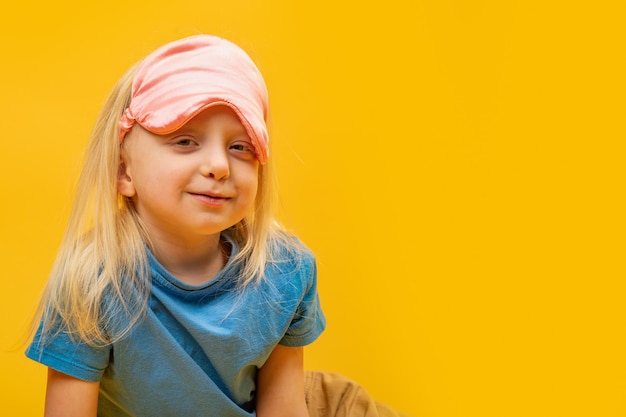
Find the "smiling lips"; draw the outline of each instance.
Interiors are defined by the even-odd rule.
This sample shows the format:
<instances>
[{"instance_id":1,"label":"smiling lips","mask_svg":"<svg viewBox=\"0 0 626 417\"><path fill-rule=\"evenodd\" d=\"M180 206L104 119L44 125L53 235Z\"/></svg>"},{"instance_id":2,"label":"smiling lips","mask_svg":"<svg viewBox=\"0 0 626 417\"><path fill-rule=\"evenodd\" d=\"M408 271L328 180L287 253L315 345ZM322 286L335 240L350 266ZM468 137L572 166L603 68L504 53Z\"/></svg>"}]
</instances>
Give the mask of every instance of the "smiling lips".
<instances>
[{"instance_id":1,"label":"smiling lips","mask_svg":"<svg viewBox=\"0 0 626 417\"><path fill-rule=\"evenodd\" d=\"M225 197L217 194L213 194L207 193L208 194L194 193L189 194L196 200L205 205L215 207L223 206L231 197Z\"/></svg>"}]
</instances>

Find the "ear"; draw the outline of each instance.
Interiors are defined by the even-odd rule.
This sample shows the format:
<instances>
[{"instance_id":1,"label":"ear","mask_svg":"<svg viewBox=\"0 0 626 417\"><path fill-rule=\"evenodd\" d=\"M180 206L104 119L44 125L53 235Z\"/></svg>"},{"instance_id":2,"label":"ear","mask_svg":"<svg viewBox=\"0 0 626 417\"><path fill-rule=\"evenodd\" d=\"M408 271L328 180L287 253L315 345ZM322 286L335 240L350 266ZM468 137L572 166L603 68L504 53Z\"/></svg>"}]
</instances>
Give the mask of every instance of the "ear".
<instances>
[{"instance_id":1,"label":"ear","mask_svg":"<svg viewBox=\"0 0 626 417\"><path fill-rule=\"evenodd\" d=\"M120 194L126 197L133 198L136 193L129 168L122 158L119 165L117 176L117 189Z\"/></svg>"}]
</instances>

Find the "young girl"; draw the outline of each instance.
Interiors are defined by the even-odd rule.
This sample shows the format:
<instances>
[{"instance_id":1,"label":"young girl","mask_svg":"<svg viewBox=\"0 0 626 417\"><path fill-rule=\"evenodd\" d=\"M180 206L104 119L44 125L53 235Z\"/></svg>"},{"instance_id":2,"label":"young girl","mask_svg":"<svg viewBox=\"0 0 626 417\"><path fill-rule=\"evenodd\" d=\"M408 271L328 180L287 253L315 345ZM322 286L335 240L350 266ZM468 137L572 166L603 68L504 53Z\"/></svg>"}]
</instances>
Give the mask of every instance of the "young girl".
<instances>
[{"instance_id":1,"label":"young girl","mask_svg":"<svg viewBox=\"0 0 626 417\"><path fill-rule=\"evenodd\" d=\"M338 374L303 371L303 346L313 342L326 327L316 288L316 269L313 255L275 222L272 211L274 189L267 132L268 96L262 76L247 54L231 42L209 35L197 35L167 44L149 55L121 78L104 105L91 136L68 226L41 302L38 327L26 356L49 367L45 411L47 417L131 416L166 417L308 416L313 417L340 416L373 417L403 415L371 398L360 385Z\"/></svg>"},{"instance_id":2,"label":"young girl","mask_svg":"<svg viewBox=\"0 0 626 417\"><path fill-rule=\"evenodd\" d=\"M274 190L270 165L267 128L268 96L262 76L248 55L234 44L215 36L199 35L172 42L155 51L122 77L105 103L90 140L69 223L41 303L41 322L26 356L49 366L45 416L252 416L306 416L302 347L314 341L326 327L316 288L316 269L313 255L275 222L271 209Z\"/></svg>"}]
</instances>

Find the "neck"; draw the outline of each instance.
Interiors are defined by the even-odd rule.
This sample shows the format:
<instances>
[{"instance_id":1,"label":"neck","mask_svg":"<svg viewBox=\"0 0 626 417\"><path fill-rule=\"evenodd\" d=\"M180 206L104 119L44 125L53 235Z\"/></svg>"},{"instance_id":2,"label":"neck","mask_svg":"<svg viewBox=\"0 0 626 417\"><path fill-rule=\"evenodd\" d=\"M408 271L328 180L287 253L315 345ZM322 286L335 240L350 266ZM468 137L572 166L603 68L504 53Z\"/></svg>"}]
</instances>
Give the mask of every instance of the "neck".
<instances>
[{"instance_id":1,"label":"neck","mask_svg":"<svg viewBox=\"0 0 626 417\"><path fill-rule=\"evenodd\" d=\"M218 234L207 236L193 243L187 242L183 243L175 240L153 237L151 242L154 255L159 262L173 275L185 283L193 285L200 285L208 282L214 278L224 266L228 258L228 254Z\"/></svg>"}]
</instances>

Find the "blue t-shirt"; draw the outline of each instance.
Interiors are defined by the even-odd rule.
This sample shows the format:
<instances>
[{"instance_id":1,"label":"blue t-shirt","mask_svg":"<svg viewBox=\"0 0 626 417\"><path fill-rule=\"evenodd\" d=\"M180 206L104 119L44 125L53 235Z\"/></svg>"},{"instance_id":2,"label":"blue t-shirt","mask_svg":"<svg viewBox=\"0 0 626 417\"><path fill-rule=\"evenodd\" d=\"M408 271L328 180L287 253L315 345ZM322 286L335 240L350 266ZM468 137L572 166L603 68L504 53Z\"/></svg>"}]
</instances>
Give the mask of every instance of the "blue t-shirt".
<instances>
[{"instance_id":1,"label":"blue t-shirt","mask_svg":"<svg viewBox=\"0 0 626 417\"><path fill-rule=\"evenodd\" d=\"M236 270L230 263L210 282L201 286L187 285L173 276L148 252L152 283L148 313L125 337L110 346L95 348L71 339L66 332L62 332L41 346L39 331L26 352L28 357L63 373L88 381L101 381L97 416L198 417L254 416L255 381L257 372L277 344L294 347L303 346L314 341L325 329L325 319L321 309L316 286L316 267L313 255L305 250L298 260L287 258L267 266L264 280L259 285L251 284L241 291L235 288Z\"/></svg>"}]
</instances>

